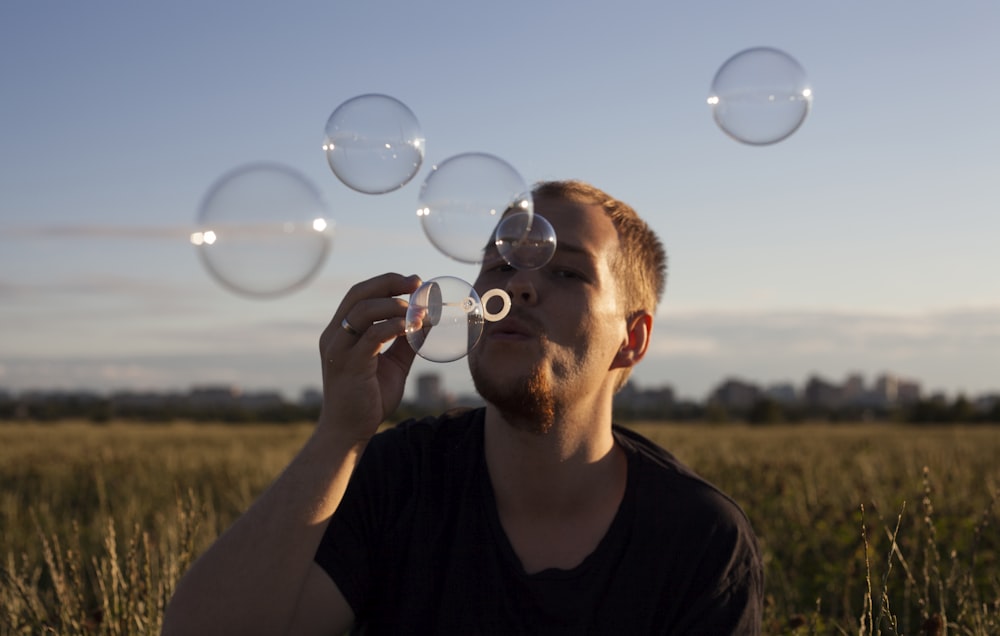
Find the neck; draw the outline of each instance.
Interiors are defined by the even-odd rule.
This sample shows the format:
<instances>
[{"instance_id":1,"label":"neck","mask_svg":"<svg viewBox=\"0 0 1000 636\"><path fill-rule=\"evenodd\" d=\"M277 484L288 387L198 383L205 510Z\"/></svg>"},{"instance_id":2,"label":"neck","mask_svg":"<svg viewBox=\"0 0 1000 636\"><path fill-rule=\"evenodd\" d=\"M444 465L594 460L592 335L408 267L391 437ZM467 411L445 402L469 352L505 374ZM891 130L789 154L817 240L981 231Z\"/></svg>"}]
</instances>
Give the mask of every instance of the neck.
<instances>
[{"instance_id":1,"label":"neck","mask_svg":"<svg viewBox=\"0 0 1000 636\"><path fill-rule=\"evenodd\" d=\"M508 422L496 409L487 408L485 428L485 451L487 464L499 508L535 514L554 515L566 510L579 510L586 502L600 497L625 481L624 457L615 446L609 407L602 416L592 412L574 418L558 413L554 425L545 433L527 431Z\"/></svg>"},{"instance_id":2,"label":"neck","mask_svg":"<svg viewBox=\"0 0 1000 636\"><path fill-rule=\"evenodd\" d=\"M488 471L495 495L498 517L511 546L525 571L530 574L550 568L573 569L596 549L610 527L625 493L627 478L627 461L624 451L614 443L609 408L605 410L606 416L601 418L593 412L585 419L573 420L558 416L548 433L536 433L517 428L505 421L495 409L487 408L485 434L485 454Z\"/></svg>"}]
</instances>

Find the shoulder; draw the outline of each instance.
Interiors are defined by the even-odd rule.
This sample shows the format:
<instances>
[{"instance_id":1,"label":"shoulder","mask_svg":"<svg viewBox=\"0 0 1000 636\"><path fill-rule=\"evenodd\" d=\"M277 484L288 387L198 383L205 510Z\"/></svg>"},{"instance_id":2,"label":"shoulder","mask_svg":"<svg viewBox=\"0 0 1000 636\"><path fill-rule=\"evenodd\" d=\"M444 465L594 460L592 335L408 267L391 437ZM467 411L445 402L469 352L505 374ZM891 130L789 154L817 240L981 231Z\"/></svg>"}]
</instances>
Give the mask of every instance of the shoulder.
<instances>
[{"instance_id":1,"label":"shoulder","mask_svg":"<svg viewBox=\"0 0 1000 636\"><path fill-rule=\"evenodd\" d=\"M687 504L689 499L703 499L720 504L726 507L733 506L739 508L735 501L715 485L700 475L667 450L634 430L616 425L614 429L615 439L625 451L630 464L630 477L634 476L642 481L644 488L651 489L661 495L683 499Z\"/></svg>"},{"instance_id":2,"label":"shoulder","mask_svg":"<svg viewBox=\"0 0 1000 636\"><path fill-rule=\"evenodd\" d=\"M352 474L345 501L363 500L363 506L380 510L387 515L403 506L414 497L448 484L456 471L468 470L476 455L475 449L482 439L482 426L475 426L484 419L482 414L471 408L447 412L439 416L405 420L376 434L369 442L356 468Z\"/></svg>"},{"instance_id":3,"label":"shoulder","mask_svg":"<svg viewBox=\"0 0 1000 636\"><path fill-rule=\"evenodd\" d=\"M462 437L476 426L484 421L484 408L474 408L462 407L443 412L439 415L404 420L395 425L380 432L374 439L381 439L386 442L395 443L407 442L412 443L446 443L450 440Z\"/></svg>"},{"instance_id":4,"label":"shoulder","mask_svg":"<svg viewBox=\"0 0 1000 636\"><path fill-rule=\"evenodd\" d=\"M645 519L675 526L677 519L684 519L679 531L703 542L727 545L730 550L747 550L755 554L757 541L749 519L740 505L729 495L681 461L667 450L631 429L615 426L615 437L629 458L629 478L634 481L637 512Z\"/></svg>"},{"instance_id":5,"label":"shoulder","mask_svg":"<svg viewBox=\"0 0 1000 636\"><path fill-rule=\"evenodd\" d=\"M481 436L482 423L484 419L483 409L460 408L448 411L440 415L405 420L376 434L369 443L362 460L389 461L395 463L416 461L425 456L434 456L451 453L475 443Z\"/></svg>"},{"instance_id":6,"label":"shoulder","mask_svg":"<svg viewBox=\"0 0 1000 636\"><path fill-rule=\"evenodd\" d=\"M666 450L634 431L615 426L616 438L628 454L630 487L635 513L634 531L643 538L638 543L647 548L647 554L663 560L662 566L688 582L687 592L692 598L713 599L721 604L723 599L738 600L750 609L758 606L763 584L763 566L759 542L748 517L738 503L722 490L687 466ZM662 549L669 544L673 549Z\"/></svg>"}]
</instances>

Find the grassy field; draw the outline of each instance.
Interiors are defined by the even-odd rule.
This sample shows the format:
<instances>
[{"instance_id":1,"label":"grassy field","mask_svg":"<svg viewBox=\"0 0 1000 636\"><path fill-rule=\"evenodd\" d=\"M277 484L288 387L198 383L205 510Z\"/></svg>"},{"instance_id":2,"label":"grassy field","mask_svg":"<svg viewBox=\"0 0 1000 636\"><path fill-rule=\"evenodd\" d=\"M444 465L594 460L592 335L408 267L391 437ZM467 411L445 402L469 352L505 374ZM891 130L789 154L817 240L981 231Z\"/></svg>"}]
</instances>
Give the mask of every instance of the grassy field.
<instances>
[{"instance_id":1,"label":"grassy field","mask_svg":"<svg viewBox=\"0 0 1000 636\"><path fill-rule=\"evenodd\" d=\"M767 570L766 634L1000 634L1000 516L996 502L1000 489L1000 427L898 427L884 424L750 428L733 425L635 425L728 492L745 508L762 540ZM183 570L279 472L311 431L311 425L269 426L90 424L69 422L33 425L0 423L0 634L156 634L163 608Z\"/></svg>"}]
</instances>

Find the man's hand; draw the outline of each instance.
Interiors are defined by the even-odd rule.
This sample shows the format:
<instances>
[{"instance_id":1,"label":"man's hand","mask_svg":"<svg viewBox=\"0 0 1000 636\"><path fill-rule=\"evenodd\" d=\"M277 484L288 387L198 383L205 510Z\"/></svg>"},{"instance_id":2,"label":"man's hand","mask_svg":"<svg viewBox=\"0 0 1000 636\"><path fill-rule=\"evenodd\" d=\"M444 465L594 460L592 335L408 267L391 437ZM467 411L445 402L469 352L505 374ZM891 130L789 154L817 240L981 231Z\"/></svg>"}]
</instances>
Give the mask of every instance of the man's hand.
<instances>
[{"instance_id":1,"label":"man's hand","mask_svg":"<svg viewBox=\"0 0 1000 636\"><path fill-rule=\"evenodd\" d=\"M323 401L319 424L332 432L359 440L367 440L375 433L379 425L400 403L415 353L404 337L408 302L397 296L414 292L421 284L419 277L389 273L356 284L349 290L320 338L323 385ZM385 344L394 340L384 352Z\"/></svg>"}]
</instances>

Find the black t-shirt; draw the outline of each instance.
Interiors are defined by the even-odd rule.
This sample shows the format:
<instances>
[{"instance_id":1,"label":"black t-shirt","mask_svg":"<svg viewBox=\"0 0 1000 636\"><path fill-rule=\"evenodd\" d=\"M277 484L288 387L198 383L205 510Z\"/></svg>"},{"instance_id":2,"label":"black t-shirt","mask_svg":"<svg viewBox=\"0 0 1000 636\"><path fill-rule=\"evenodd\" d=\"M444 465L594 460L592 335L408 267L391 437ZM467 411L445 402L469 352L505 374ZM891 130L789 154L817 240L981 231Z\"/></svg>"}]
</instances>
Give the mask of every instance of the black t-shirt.
<instances>
[{"instance_id":1,"label":"black t-shirt","mask_svg":"<svg viewBox=\"0 0 1000 636\"><path fill-rule=\"evenodd\" d=\"M608 531L593 553L575 568L526 574L502 529L484 459L483 442L484 410L478 409L403 423L372 438L355 472L341 505L331 519L314 559L337 584L356 614L355 634L759 634L764 579L757 541L745 514L730 498L688 469L666 451L632 431L616 426L613 433L629 459L625 496Z\"/></svg>"}]
</instances>

